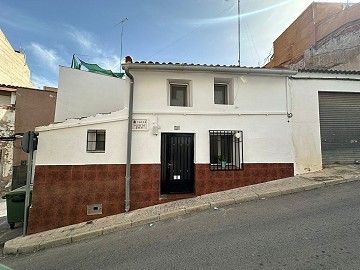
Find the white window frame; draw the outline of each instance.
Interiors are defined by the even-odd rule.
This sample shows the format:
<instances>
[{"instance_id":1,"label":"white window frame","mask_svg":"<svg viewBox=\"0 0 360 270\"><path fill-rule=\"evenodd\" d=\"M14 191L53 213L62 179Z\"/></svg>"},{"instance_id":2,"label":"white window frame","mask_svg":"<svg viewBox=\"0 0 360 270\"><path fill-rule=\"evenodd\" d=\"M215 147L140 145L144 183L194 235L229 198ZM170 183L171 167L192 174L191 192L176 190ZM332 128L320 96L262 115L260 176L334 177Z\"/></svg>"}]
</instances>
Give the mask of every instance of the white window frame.
<instances>
[{"instance_id":1,"label":"white window frame","mask_svg":"<svg viewBox=\"0 0 360 270\"><path fill-rule=\"evenodd\" d=\"M234 89L233 83L233 79L231 78L214 78L214 82L213 97L213 103L216 105L225 106L230 105L234 105L234 93L233 89ZM215 86L218 85L226 85L226 97L225 104L221 104L215 103Z\"/></svg>"},{"instance_id":2,"label":"white window frame","mask_svg":"<svg viewBox=\"0 0 360 270\"><path fill-rule=\"evenodd\" d=\"M229 105L229 85L226 83L214 83L214 104L221 105ZM224 99L224 103L216 103L215 97L216 87L217 86L223 86L225 87L224 92L225 96Z\"/></svg>"},{"instance_id":3,"label":"white window frame","mask_svg":"<svg viewBox=\"0 0 360 270\"><path fill-rule=\"evenodd\" d=\"M174 80L170 79L169 81L168 79L168 106L175 107L192 107L192 99L191 82L188 80L180 80L176 79ZM186 87L186 91L185 106L177 105L171 105L171 98L172 90L172 86L181 86Z\"/></svg>"},{"instance_id":4,"label":"white window frame","mask_svg":"<svg viewBox=\"0 0 360 270\"><path fill-rule=\"evenodd\" d=\"M88 130L87 131L86 148L86 152L89 153L105 153L106 145L106 130L102 129L90 129ZM99 141L98 138L98 134L101 135L103 134L104 138L103 141ZM104 144L103 146L103 150L102 148L98 148L98 144L99 142ZM95 135L93 139L89 137L93 135ZM91 147L94 143L95 147Z\"/></svg>"}]
</instances>

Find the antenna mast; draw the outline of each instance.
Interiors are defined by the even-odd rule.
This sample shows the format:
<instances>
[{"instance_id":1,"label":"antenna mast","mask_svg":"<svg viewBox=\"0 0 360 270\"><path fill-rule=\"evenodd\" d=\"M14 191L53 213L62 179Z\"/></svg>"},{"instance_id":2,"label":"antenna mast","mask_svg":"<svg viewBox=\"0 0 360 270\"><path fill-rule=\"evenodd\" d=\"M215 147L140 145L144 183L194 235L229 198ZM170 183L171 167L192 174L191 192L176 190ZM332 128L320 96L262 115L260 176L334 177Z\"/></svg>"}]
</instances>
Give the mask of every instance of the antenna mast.
<instances>
[{"instance_id":1,"label":"antenna mast","mask_svg":"<svg viewBox=\"0 0 360 270\"><path fill-rule=\"evenodd\" d=\"M126 16L124 19L115 25L116 26L120 24L121 24L121 41L120 56L120 71L122 68L121 64L123 49L123 26L124 22L128 20L128 19Z\"/></svg>"}]
</instances>

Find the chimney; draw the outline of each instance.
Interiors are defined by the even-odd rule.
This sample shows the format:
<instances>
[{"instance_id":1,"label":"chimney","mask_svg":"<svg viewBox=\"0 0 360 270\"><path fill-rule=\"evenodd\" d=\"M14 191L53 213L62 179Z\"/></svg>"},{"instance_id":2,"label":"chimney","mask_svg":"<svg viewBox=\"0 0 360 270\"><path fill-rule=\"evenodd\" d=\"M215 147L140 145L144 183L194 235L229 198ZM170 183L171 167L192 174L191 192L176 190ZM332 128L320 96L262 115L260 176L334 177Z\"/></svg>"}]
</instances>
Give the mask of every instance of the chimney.
<instances>
[{"instance_id":1,"label":"chimney","mask_svg":"<svg viewBox=\"0 0 360 270\"><path fill-rule=\"evenodd\" d=\"M125 63L132 63L133 62L131 57L130 56L126 56L125 59Z\"/></svg>"}]
</instances>

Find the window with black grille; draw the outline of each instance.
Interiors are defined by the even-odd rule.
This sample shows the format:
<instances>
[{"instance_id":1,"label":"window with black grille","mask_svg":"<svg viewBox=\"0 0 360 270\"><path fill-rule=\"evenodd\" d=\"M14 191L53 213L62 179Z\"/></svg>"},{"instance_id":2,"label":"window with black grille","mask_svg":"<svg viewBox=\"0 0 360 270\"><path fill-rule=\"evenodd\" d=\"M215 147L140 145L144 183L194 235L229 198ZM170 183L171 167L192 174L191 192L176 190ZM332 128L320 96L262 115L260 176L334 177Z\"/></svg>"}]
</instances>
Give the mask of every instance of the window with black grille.
<instances>
[{"instance_id":1,"label":"window with black grille","mask_svg":"<svg viewBox=\"0 0 360 270\"><path fill-rule=\"evenodd\" d=\"M87 133L87 152L96 152L98 153L105 152L105 139L106 131L104 130L88 130Z\"/></svg>"},{"instance_id":2,"label":"window with black grille","mask_svg":"<svg viewBox=\"0 0 360 270\"><path fill-rule=\"evenodd\" d=\"M210 142L210 170L243 170L243 135L242 131L232 130L209 130Z\"/></svg>"}]
</instances>

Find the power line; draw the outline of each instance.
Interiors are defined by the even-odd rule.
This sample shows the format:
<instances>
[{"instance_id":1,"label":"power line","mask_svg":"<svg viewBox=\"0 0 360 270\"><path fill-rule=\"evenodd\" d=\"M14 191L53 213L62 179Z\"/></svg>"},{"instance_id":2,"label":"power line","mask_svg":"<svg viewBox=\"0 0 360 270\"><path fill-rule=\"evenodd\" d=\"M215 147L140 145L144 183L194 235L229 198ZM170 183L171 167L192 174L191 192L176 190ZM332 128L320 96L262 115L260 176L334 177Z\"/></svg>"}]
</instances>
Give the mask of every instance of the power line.
<instances>
[{"instance_id":1,"label":"power line","mask_svg":"<svg viewBox=\"0 0 360 270\"><path fill-rule=\"evenodd\" d=\"M255 52L257 57L258 64L260 67L260 60L261 62L259 55L259 54L255 45L255 43L252 35L251 30L248 24L246 19L244 17L245 26L250 36L252 42L252 46Z\"/></svg>"},{"instance_id":2,"label":"power line","mask_svg":"<svg viewBox=\"0 0 360 270\"><path fill-rule=\"evenodd\" d=\"M114 59L114 57L109 57L97 55L91 55L79 54L75 53L76 56L83 56L87 57L100 58Z\"/></svg>"},{"instance_id":3,"label":"power line","mask_svg":"<svg viewBox=\"0 0 360 270\"><path fill-rule=\"evenodd\" d=\"M186 37L190 35L201 28L207 23L205 22L204 22L193 30L187 33L173 42L166 46L162 48L156 52L145 59L146 61L153 57L154 56L165 50L181 40L182 40ZM217 17L221 15L227 11L232 10L235 5L229 9L225 9L216 15L214 16Z\"/></svg>"}]
</instances>

